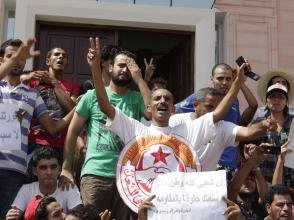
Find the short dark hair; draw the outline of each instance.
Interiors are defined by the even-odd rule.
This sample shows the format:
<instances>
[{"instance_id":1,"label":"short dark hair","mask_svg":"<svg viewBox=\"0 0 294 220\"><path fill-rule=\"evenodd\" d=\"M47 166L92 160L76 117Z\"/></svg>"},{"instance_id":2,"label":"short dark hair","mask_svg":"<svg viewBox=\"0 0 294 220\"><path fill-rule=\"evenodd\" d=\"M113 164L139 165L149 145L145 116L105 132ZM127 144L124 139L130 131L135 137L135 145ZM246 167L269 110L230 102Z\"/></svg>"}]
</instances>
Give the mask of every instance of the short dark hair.
<instances>
[{"instance_id":1,"label":"short dark hair","mask_svg":"<svg viewBox=\"0 0 294 220\"><path fill-rule=\"evenodd\" d=\"M136 55L129 51L125 51L123 50L118 52L113 56L112 63L113 64L116 57L120 55L124 55L133 59L136 61L137 59Z\"/></svg>"},{"instance_id":2,"label":"short dark hair","mask_svg":"<svg viewBox=\"0 0 294 220\"><path fill-rule=\"evenodd\" d=\"M207 95L209 95L223 97L223 94L219 92L219 90L215 88L211 87L206 87L199 89L195 94L195 101L202 102Z\"/></svg>"},{"instance_id":3,"label":"short dark hair","mask_svg":"<svg viewBox=\"0 0 294 220\"><path fill-rule=\"evenodd\" d=\"M269 188L268 192L265 199L265 203L271 204L273 202L275 194L276 195L290 195L292 202L293 204L293 194L290 189L286 186L279 184L278 185L274 185L270 187Z\"/></svg>"},{"instance_id":4,"label":"short dark hair","mask_svg":"<svg viewBox=\"0 0 294 220\"><path fill-rule=\"evenodd\" d=\"M58 158L58 156L56 152L55 152L53 148L49 147L41 147L41 148L34 152L32 159L32 165L35 167L37 167L38 163L41 159L57 159L58 163L59 163Z\"/></svg>"},{"instance_id":5,"label":"short dark hair","mask_svg":"<svg viewBox=\"0 0 294 220\"><path fill-rule=\"evenodd\" d=\"M48 205L53 202L57 202L57 201L54 197L48 196L50 197L46 196L40 201L40 202L36 210L35 219L38 220L45 220L49 219L46 217L48 216L47 205Z\"/></svg>"},{"instance_id":6,"label":"short dark hair","mask_svg":"<svg viewBox=\"0 0 294 220\"><path fill-rule=\"evenodd\" d=\"M3 57L5 53L5 51L8 46L18 47L22 46L20 45L24 43L19 39L10 39L6 41L1 44L0 53L0 57Z\"/></svg>"},{"instance_id":7,"label":"short dark hair","mask_svg":"<svg viewBox=\"0 0 294 220\"><path fill-rule=\"evenodd\" d=\"M112 45L106 45L102 48L101 55L101 59L105 60L103 61L109 60L113 60L114 56L119 52L122 51L122 48L118 46Z\"/></svg>"},{"instance_id":8,"label":"short dark hair","mask_svg":"<svg viewBox=\"0 0 294 220\"><path fill-rule=\"evenodd\" d=\"M168 88L168 83L164 78L160 77L155 77L153 78L148 82L148 86L151 91L154 87L155 85L156 84L160 84L164 86L162 87Z\"/></svg>"},{"instance_id":9,"label":"short dark hair","mask_svg":"<svg viewBox=\"0 0 294 220\"><path fill-rule=\"evenodd\" d=\"M97 220L98 218L98 214L99 214L96 208L92 205L88 205L84 206L82 205L78 205L78 206L72 209L67 212L67 215L72 215L80 219L81 220Z\"/></svg>"},{"instance_id":10,"label":"short dark hair","mask_svg":"<svg viewBox=\"0 0 294 220\"><path fill-rule=\"evenodd\" d=\"M212 69L211 75L214 76L215 72L216 69L219 68L226 70L228 70L232 71L232 74L234 72L231 66L225 63L219 63L215 65L214 65Z\"/></svg>"},{"instance_id":11,"label":"short dark hair","mask_svg":"<svg viewBox=\"0 0 294 220\"><path fill-rule=\"evenodd\" d=\"M94 87L92 82L90 79L85 81L81 84L80 89L80 95L84 94L89 90L93 89Z\"/></svg>"},{"instance_id":12,"label":"short dark hair","mask_svg":"<svg viewBox=\"0 0 294 220\"><path fill-rule=\"evenodd\" d=\"M46 57L46 58L50 58L53 52L53 50L57 49L61 49L65 51L66 51L63 47L59 46L56 46L52 48L47 52Z\"/></svg>"}]
</instances>

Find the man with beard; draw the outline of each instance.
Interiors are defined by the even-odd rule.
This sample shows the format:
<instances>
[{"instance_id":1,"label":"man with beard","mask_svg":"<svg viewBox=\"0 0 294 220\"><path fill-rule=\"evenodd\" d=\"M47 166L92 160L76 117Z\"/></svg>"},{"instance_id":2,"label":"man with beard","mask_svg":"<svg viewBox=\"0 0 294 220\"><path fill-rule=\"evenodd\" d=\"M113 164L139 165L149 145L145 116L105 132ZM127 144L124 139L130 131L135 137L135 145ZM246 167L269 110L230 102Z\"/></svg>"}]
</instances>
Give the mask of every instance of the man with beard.
<instances>
[{"instance_id":1,"label":"man with beard","mask_svg":"<svg viewBox=\"0 0 294 220\"><path fill-rule=\"evenodd\" d=\"M18 106L19 110L17 116L20 122L21 132L21 146L19 146L19 150L0 150L0 177L1 181L0 190L0 219L4 218L5 215L16 194L23 183L27 167L26 161L28 145L28 137L29 129L33 115L46 129L50 135L55 136L60 132L68 125L73 114L73 111L68 114L60 120L56 121L51 118L48 113L45 104L37 91L21 83L20 78L27 59L40 54L34 51L30 53L30 49L35 42L35 39L29 39L24 45L21 40L15 39L14 40L10 39L2 44L0 50L0 103Z\"/></svg>"},{"instance_id":2,"label":"man with beard","mask_svg":"<svg viewBox=\"0 0 294 220\"><path fill-rule=\"evenodd\" d=\"M167 89L157 89L152 94L147 109L151 116L151 126L148 127L124 114L120 109L113 105L107 96L107 91L103 88L103 84L101 70L98 64L100 56L99 41L97 38L95 45L92 39L87 59L91 69L94 80L94 84L97 96L97 102L102 112L106 114L108 118L108 126L121 137L125 144L129 144L131 150L123 153L133 156L131 157L124 157L125 165L118 164L118 169L121 170L124 165L130 168L123 171L129 171L126 178L124 175L121 179L127 179L127 185L131 185L130 190L126 187L124 191L136 191L139 195L140 191L136 186L139 182L136 176L138 171L143 171L152 166L155 168L151 174L158 173L150 178L146 174L145 179L152 182L161 172L157 172L159 167L170 168L169 172L190 172L201 171L197 154L200 147L207 146L208 143L216 141L216 137L224 135L224 130L231 134L232 138L240 141L254 139L269 130L276 128L276 123L270 119L262 122L261 124L252 126L250 128L238 126L233 124L224 128L221 121L229 109L241 86L247 78L244 75L244 67L249 64L243 64L237 73L236 78L227 94L213 112L208 113L190 122L182 123L173 127L169 127L169 119L173 110L173 96ZM210 157L214 157L214 151L209 152ZM132 200L131 195L127 194L129 200ZM145 196L151 190L145 190ZM177 160L173 159L176 154ZM144 198L141 193L140 198ZM190 160L185 158L194 158Z\"/></svg>"},{"instance_id":3,"label":"man with beard","mask_svg":"<svg viewBox=\"0 0 294 220\"><path fill-rule=\"evenodd\" d=\"M95 90L89 90L82 98L77 105L74 116L69 127L65 143L64 160L61 178L64 184L73 182L72 165L74 148L77 138L83 127L87 122L87 148L86 157L82 168L81 175L80 189L83 202L86 205L90 204L96 207L99 213L107 209L111 211L113 219L129 219L130 214L130 210L122 201L116 188L115 173L115 168L118 156L124 145L122 140L105 125L106 117L97 105L97 100ZM121 109L124 113L133 118L139 120L143 116L145 109L145 103L149 103L150 92L147 85L142 78L137 77L141 74L140 70L134 61L135 57L132 53L125 51L121 51L115 55L110 66L111 78L109 86L105 88L111 104ZM138 86L143 96L138 92L129 90L127 86L133 79Z\"/></svg>"},{"instance_id":4,"label":"man with beard","mask_svg":"<svg viewBox=\"0 0 294 220\"><path fill-rule=\"evenodd\" d=\"M48 71L35 71L21 77L22 81L31 87L37 89L45 103L51 117L55 120L59 120L74 108L79 92L79 85L73 81L63 79L64 71L69 62L68 55L64 49L60 47L55 47L46 53L46 64L48 67ZM35 151L43 147L51 147L57 152L59 163L62 164L63 158L63 149L66 131L62 132L56 137L52 137L44 128L41 124L36 121L33 121L29 136L29 148L28 152L30 155L28 158L29 160ZM31 166L29 166L29 173L31 170Z\"/></svg>"}]
</instances>

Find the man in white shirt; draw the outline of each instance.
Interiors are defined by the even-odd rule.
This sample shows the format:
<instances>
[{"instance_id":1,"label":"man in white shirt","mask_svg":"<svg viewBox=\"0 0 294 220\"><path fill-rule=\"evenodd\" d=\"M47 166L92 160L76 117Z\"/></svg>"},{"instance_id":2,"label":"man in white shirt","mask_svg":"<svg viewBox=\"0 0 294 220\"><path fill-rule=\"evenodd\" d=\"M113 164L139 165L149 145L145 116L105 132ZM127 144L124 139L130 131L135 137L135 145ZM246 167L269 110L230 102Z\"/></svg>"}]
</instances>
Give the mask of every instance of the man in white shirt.
<instances>
[{"instance_id":1,"label":"man in white shirt","mask_svg":"<svg viewBox=\"0 0 294 220\"><path fill-rule=\"evenodd\" d=\"M224 149L229 146L233 146L236 141L240 141L238 133L232 133L230 127L235 126L232 122L222 121L218 124L224 129L219 129L220 132L217 132L214 140L210 141L207 145L203 145L202 147L198 147L196 151L200 161L201 165L202 171L212 171L216 170L219 159ZM175 114L170 117L169 124L172 127L176 126L183 123L191 122L209 112L213 112L221 101L223 96L217 89L210 87L206 87L197 91L196 93L194 105L194 112Z\"/></svg>"},{"instance_id":2,"label":"man in white shirt","mask_svg":"<svg viewBox=\"0 0 294 220\"><path fill-rule=\"evenodd\" d=\"M21 215L26 210L27 206L30 201L34 196L39 195L43 197L48 196L54 197L61 206L65 212L68 210L73 208L80 204L81 204L80 194L78 188L75 186L66 190L61 191L61 188L58 188L58 181L57 179L60 173L61 169L60 165L58 162L57 156L53 149L49 147L44 147L37 151L33 156L33 173L38 177L38 181L28 184L23 185L20 190L19 190L10 210L9 210L5 218L15 220L20 219Z\"/></svg>"}]
</instances>

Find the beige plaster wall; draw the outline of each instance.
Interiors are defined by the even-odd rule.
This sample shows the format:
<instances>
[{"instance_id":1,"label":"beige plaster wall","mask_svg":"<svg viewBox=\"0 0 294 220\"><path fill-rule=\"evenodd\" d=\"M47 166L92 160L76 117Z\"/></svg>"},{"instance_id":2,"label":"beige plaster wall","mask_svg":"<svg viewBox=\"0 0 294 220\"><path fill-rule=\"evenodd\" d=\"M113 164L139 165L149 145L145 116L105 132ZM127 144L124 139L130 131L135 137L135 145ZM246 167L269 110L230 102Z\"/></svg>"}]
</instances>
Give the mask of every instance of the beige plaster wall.
<instances>
[{"instance_id":1,"label":"beige plaster wall","mask_svg":"<svg viewBox=\"0 0 294 220\"><path fill-rule=\"evenodd\" d=\"M233 63L237 56L242 55L250 60L250 62L254 71L262 75L264 73L269 70L276 69L280 69L294 75L294 41L292 40L294 36L294 0L216 0L215 7L220 11L226 13L223 23L224 31L224 43L223 47L224 61L232 65L236 65ZM256 91L257 83L249 79L245 82L254 93ZM246 104L241 94L241 108Z\"/></svg>"}]
</instances>

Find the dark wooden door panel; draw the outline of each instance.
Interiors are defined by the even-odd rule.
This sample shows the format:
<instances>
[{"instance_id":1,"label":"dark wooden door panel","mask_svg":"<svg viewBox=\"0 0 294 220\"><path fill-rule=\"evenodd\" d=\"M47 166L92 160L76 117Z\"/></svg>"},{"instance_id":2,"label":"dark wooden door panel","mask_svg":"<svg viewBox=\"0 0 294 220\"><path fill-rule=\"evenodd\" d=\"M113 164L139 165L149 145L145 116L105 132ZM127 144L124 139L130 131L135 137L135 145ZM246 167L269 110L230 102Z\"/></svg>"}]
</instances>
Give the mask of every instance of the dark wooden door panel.
<instances>
[{"instance_id":1,"label":"dark wooden door panel","mask_svg":"<svg viewBox=\"0 0 294 220\"><path fill-rule=\"evenodd\" d=\"M46 57L47 52L53 47L58 46L64 48L67 52L69 56L69 64L65 71L64 78L74 80L81 84L85 80L91 78L91 74L86 59L86 55L88 51L89 45L89 37L99 36L102 46L106 44L111 45L117 45L117 35L114 30L107 29L91 28L84 28L72 26L61 26L57 24L37 23L38 31L38 35L37 48L41 51L41 55L35 61L34 65L34 69L46 70L47 68L45 63Z\"/></svg>"},{"instance_id":2,"label":"dark wooden door panel","mask_svg":"<svg viewBox=\"0 0 294 220\"><path fill-rule=\"evenodd\" d=\"M152 56L156 62L157 68L154 75L163 77L168 81L170 89L174 95L176 101L183 99L193 91L194 83L194 34L190 32L181 33L176 31L137 29L131 29L119 27L109 27L91 26L87 27L76 24L65 24L45 22L37 22L37 42L36 47L41 51L41 55L34 61L34 69L47 70L45 62L47 51L56 46L61 46L66 50L69 56L69 64L65 71L64 78L74 80L81 84L86 80L92 78L86 59L86 55L89 47L89 37L99 36L101 45L118 45L129 51L135 52L138 58L138 63L144 75L144 58L150 59Z\"/></svg>"}]
</instances>

